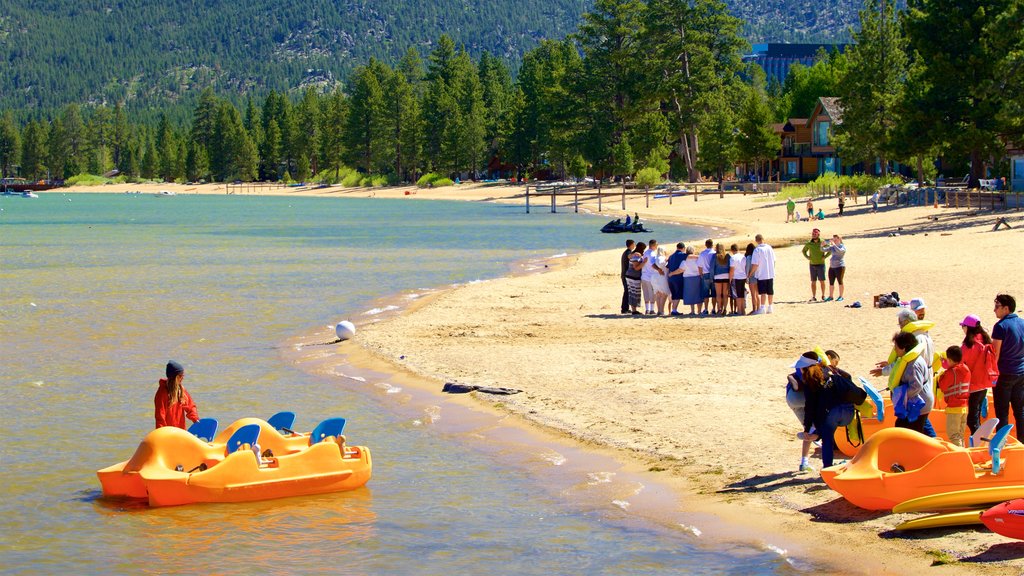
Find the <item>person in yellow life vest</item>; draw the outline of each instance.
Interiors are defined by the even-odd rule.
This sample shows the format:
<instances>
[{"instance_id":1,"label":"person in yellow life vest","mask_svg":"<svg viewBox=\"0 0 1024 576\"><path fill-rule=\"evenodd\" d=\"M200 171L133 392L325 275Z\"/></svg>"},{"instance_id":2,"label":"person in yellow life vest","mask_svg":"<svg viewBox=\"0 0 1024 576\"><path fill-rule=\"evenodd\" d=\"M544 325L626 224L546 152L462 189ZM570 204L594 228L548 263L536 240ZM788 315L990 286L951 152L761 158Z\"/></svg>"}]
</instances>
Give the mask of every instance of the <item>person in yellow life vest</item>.
<instances>
[{"instance_id":1,"label":"person in yellow life vest","mask_svg":"<svg viewBox=\"0 0 1024 576\"><path fill-rule=\"evenodd\" d=\"M901 333L907 333L915 337L915 341L921 345L920 350L913 358L901 358L905 354L897 352L895 345L887 361L882 361L877 363L875 368L869 372L874 376L889 376L889 387L891 391L902 381L902 373L910 362L915 362L919 356L926 368L924 385L928 392L929 399L927 409L929 413L934 402L934 344L928 332L934 325L934 321L918 320L917 313L910 309L902 308L898 311L897 319ZM933 438L937 436L929 419L925 418L921 424L921 432ZM917 346L910 346L907 350L912 351Z\"/></svg>"},{"instance_id":2,"label":"person in yellow life vest","mask_svg":"<svg viewBox=\"0 0 1024 576\"><path fill-rule=\"evenodd\" d=\"M929 422L929 415L934 404L934 390L928 385L927 374L932 370L925 360L922 345L912 333L902 330L893 337L893 347L897 358L890 376L890 386L896 378L893 389L893 403L897 418L894 426L911 429L935 438L935 433ZM927 424L930 433L924 429Z\"/></svg>"}]
</instances>

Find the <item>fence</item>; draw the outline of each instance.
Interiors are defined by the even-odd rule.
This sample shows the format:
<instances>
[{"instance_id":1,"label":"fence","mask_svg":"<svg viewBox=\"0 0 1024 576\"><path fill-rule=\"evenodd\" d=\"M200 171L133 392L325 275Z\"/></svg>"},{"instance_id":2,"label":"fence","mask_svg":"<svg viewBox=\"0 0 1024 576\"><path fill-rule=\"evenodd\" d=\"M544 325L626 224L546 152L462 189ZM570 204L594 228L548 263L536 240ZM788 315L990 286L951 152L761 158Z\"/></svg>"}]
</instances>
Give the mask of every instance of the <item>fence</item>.
<instances>
[{"instance_id":1,"label":"fence","mask_svg":"<svg viewBox=\"0 0 1024 576\"><path fill-rule=\"evenodd\" d=\"M606 203L618 200L621 208L625 211L627 198L645 197L645 207L650 207L651 200L667 199L670 205L674 199L690 195L697 202L700 195L715 194L722 196L726 194L777 194L785 184L775 183L729 183L720 191L716 182L708 183L691 183L653 189L645 188L630 188L627 184L613 187L597 187L593 184L532 184L527 186L525 194L527 214L531 209L531 196L535 198L539 197L549 205L551 213L557 213L558 203L572 205L574 212L578 213L580 202L597 202L597 211L602 212ZM566 201L571 196L571 202Z\"/></svg>"}]
</instances>

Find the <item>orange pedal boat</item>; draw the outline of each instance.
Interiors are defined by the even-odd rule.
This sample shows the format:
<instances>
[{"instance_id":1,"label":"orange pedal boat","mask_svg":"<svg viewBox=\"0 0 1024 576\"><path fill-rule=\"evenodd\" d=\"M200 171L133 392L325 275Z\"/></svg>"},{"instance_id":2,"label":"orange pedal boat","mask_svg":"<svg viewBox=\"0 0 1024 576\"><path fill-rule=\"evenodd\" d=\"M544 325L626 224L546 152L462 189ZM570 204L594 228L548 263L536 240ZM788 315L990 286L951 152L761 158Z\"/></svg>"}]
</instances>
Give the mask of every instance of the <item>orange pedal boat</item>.
<instances>
[{"instance_id":1,"label":"orange pedal boat","mask_svg":"<svg viewBox=\"0 0 1024 576\"><path fill-rule=\"evenodd\" d=\"M865 441L881 430L895 427L896 418L890 396L881 397L877 391L871 390L874 394L868 393L875 401L871 403L875 406L874 414L868 418L862 415L861 424ZM834 437L836 450L849 457L854 457L864 444L854 446L847 437L846 427L841 426L836 429ZM941 438L947 438L945 404L937 403L936 407L929 413L928 417L937 436ZM866 379L860 378L861 385L866 391L872 386ZM962 434L965 440L970 436L970 431L966 427ZM880 421L877 417L881 405L883 417ZM994 417L993 410L989 408L989 418ZM1010 413L1010 423L1015 423ZM990 400L989 407L995 403ZM1011 437L1010 442L1016 442Z\"/></svg>"},{"instance_id":2,"label":"orange pedal boat","mask_svg":"<svg viewBox=\"0 0 1024 576\"><path fill-rule=\"evenodd\" d=\"M1024 477L1024 445L1004 446L1012 426L1008 425L999 430L991 439L990 444L975 448L962 448L941 440L937 440L905 428L892 428L881 430L867 440L853 459L846 463L822 469L821 475L826 484L856 506L870 510L888 510L905 501L919 497L964 490L1018 485Z\"/></svg>"},{"instance_id":3,"label":"orange pedal boat","mask_svg":"<svg viewBox=\"0 0 1024 576\"><path fill-rule=\"evenodd\" d=\"M372 475L372 461L369 449L361 446L347 446L341 432L344 419L327 420L310 435L292 434L283 435L265 421L255 418L245 418L235 422L209 443L184 430L173 427L161 427L147 434L131 459L96 472L105 497L146 498L151 506L177 505L201 502L241 502L351 490L364 486ZM323 424L340 421L332 434Z\"/></svg>"}]
</instances>

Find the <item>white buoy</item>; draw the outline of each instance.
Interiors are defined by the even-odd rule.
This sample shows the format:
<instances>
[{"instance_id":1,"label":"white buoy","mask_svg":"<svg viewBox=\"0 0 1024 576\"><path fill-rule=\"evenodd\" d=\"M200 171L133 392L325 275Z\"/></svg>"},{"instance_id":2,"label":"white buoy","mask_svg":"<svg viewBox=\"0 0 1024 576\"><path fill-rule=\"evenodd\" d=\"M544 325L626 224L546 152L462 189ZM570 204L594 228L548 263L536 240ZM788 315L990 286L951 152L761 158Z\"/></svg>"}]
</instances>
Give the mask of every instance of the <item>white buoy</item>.
<instances>
[{"instance_id":1,"label":"white buoy","mask_svg":"<svg viewBox=\"0 0 1024 576\"><path fill-rule=\"evenodd\" d=\"M356 326L348 320L339 322L336 326L336 334L340 340L347 340L353 338L356 332Z\"/></svg>"}]
</instances>

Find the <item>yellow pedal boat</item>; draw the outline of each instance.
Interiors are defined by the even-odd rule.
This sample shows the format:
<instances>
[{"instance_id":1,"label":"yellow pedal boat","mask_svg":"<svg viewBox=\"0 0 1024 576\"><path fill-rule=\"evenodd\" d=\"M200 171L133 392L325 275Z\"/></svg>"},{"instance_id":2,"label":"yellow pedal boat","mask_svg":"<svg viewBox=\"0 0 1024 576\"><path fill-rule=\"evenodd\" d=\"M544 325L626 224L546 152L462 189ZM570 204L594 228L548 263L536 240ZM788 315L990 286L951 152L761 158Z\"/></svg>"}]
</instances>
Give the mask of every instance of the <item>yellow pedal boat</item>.
<instances>
[{"instance_id":1,"label":"yellow pedal boat","mask_svg":"<svg viewBox=\"0 0 1024 576\"><path fill-rule=\"evenodd\" d=\"M962 448L945 441L930 438L917 432L902 428L882 429L867 440L853 459L846 463L822 469L821 475L826 484L856 506L870 510L889 510L901 503L914 498L955 491L1018 485L1024 477L1024 445L1005 446L1008 435L1013 426L1009 425L1000 429L991 439L989 443L977 448Z\"/></svg>"},{"instance_id":2,"label":"yellow pedal boat","mask_svg":"<svg viewBox=\"0 0 1024 576\"><path fill-rule=\"evenodd\" d=\"M151 506L177 505L201 502L241 502L351 490L364 486L372 475L372 461L369 449L362 446L348 446L340 432L344 419L334 433L320 431L322 426L315 429L312 435L282 434L265 421L255 418L246 418L237 421L216 436L213 442L207 442L184 430L173 427L162 427L147 434L131 459L97 471L104 497L146 498ZM258 455L255 445L265 452Z\"/></svg>"}]
</instances>

